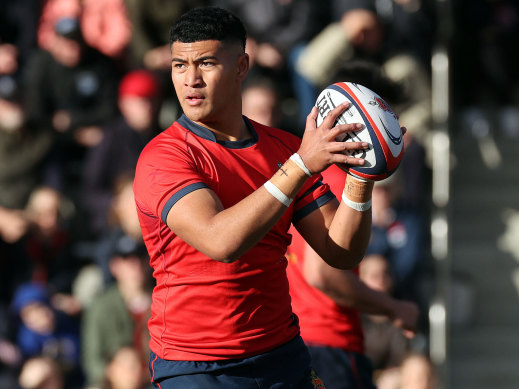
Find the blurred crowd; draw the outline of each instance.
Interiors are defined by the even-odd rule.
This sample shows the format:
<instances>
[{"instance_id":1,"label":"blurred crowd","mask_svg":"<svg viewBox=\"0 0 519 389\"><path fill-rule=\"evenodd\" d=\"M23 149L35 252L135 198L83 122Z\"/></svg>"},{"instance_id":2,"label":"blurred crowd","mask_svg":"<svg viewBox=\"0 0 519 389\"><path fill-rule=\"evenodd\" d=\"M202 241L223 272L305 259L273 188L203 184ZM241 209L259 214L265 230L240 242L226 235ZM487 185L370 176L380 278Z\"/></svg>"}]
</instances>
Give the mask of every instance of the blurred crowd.
<instances>
[{"instance_id":1,"label":"blurred crowd","mask_svg":"<svg viewBox=\"0 0 519 389\"><path fill-rule=\"evenodd\" d=\"M336 81L356 81L376 91L388 101L408 129L405 140L406 155L397 175L375 186L373 197L373 231L369 254L359 275L368 285L417 302L424 311L419 337L413 342L401 337L380 318L365 316L366 352L374 364L380 389L423 389L436 387L434 369L427 357L427 307L433 270L428 255L429 174L428 155L431 121L430 98L430 57L439 20L432 0L1 0L0 11L0 387L5 389L148 388L149 382L147 367L147 322L153 284L133 200L133 173L140 151L151 138L171 124L181 113L170 81L169 26L185 9L212 4L230 9L242 19L248 30L247 50L253 64L243 91L243 113L252 119L302 135L306 117L320 89ZM503 106L512 106L516 100L510 79L517 81L517 53L509 36L517 35L518 6L506 1L489 1L463 2L471 12L465 24L473 28L484 17L490 33L480 38L485 44L477 47L474 39L459 41L473 30L467 29L453 44L489 60L478 66L463 66L460 88L474 89L471 74L484 80ZM467 108L489 96L470 93ZM502 63L496 55L510 56Z\"/></svg>"}]
</instances>

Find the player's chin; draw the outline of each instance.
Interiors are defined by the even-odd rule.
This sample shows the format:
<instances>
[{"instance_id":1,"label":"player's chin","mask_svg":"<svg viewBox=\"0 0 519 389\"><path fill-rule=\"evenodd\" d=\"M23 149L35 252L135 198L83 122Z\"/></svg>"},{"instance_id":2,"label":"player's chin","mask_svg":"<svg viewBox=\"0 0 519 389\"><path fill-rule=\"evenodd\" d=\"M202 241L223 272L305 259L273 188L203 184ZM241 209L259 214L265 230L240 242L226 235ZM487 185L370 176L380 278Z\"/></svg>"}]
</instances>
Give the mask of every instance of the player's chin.
<instances>
[{"instance_id":1,"label":"player's chin","mask_svg":"<svg viewBox=\"0 0 519 389\"><path fill-rule=\"evenodd\" d=\"M204 118L205 114L203 109L199 106L194 106L186 104L182 104L182 110L185 115L190 119L194 121L198 121Z\"/></svg>"}]
</instances>

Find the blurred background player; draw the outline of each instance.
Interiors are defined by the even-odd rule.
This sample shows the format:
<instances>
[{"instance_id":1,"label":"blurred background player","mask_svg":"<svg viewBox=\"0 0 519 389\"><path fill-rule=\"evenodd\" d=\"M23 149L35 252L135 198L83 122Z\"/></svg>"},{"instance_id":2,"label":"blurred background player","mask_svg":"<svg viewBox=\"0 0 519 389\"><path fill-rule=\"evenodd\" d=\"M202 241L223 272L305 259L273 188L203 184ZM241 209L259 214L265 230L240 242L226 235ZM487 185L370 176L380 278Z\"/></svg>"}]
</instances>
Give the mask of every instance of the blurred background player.
<instances>
[{"instance_id":1,"label":"blurred background player","mask_svg":"<svg viewBox=\"0 0 519 389\"><path fill-rule=\"evenodd\" d=\"M359 312L375 313L388 317L391 323L402 330L409 336L413 336L417 328L419 312L416 303L396 300L388 294L368 287L357 278L358 269L354 271L335 269L324 262L300 236L292 227L292 242L287 251L289 262L287 269L293 308L299 319L302 337L309 349L314 367L325 383L327 388L333 389L360 388L374 388L372 364L364 353L364 337ZM336 166L331 166L322 173L323 178L340 197L346 172Z\"/></svg>"}]
</instances>

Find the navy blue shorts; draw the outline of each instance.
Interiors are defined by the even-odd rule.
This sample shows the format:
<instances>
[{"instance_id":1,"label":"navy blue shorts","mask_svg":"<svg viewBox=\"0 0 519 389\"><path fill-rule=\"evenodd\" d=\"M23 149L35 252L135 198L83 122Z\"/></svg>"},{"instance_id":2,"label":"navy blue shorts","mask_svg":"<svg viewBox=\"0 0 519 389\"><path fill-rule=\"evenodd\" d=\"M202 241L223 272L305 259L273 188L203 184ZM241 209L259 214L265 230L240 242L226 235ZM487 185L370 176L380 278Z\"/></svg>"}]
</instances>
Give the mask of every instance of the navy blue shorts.
<instances>
[{"instance_id":1,"label":"navy blue shorts","mask_svg":"<svg viewBox=\"0 0 519 389\"><path fill-rule=\"evenodd\" d=\"M301 338L297 337L272 351L248 358L227 360L209 361L175 361L163 360L153 353L150 357L150 370L153 384L158 389L259 389L321 389L325 387L310 366L310 356L306 347Z\"/></svg>"},{"instance_id":2,"label":"navy blue shorts","mask_svg":"<svg viewBox=\"0 0 519 389\"><path fill-rule=\"evenodd\" d=\"M319 374L319 376L326 384L329 389L377 389L373 382L373 370L371 362L365 355L359 353L346 351L341 349L329 347L313 345L308 344L308 349L312 359L312 365Z\"/></svg>"}]
</instances>

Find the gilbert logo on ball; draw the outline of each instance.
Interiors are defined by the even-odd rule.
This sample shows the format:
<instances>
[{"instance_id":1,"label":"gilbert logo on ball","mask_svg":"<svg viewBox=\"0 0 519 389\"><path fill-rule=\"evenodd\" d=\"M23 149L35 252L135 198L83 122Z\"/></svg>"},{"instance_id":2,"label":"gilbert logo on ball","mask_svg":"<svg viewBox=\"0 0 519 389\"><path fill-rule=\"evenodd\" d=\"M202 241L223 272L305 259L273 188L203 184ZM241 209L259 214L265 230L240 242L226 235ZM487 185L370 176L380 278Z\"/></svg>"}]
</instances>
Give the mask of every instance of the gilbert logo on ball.
<instances>
[{"instance_id":1,"label":"gilbert logo on ball","mask_svg":"<svg viewBox=\"0 0 519 389\"><path fill-rule=\"evenodd\" d=\"M345 101L350 102L350 106L337 120L338 124L360 123L364 125L361 130L349 133L337 140L348 142L366 142L370 145L368 149L349 152L347 153L352 156L365 159L365 164L361 166L340 166L345 170L357 177L374 181L382 180L388 177L398 168L404 152L403 143L403 135L397 117L388 104L375 92L361 85L348 82L340 82L327 86L319 95L316 102L318 110L317 125L319 126L330 111Z\"/></svg>"}]
</instances>

